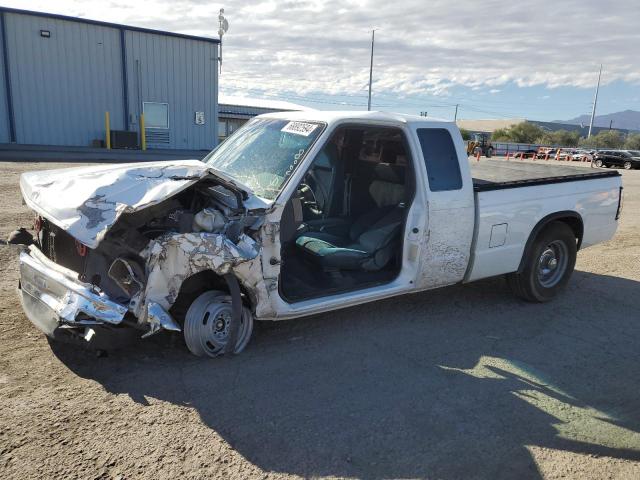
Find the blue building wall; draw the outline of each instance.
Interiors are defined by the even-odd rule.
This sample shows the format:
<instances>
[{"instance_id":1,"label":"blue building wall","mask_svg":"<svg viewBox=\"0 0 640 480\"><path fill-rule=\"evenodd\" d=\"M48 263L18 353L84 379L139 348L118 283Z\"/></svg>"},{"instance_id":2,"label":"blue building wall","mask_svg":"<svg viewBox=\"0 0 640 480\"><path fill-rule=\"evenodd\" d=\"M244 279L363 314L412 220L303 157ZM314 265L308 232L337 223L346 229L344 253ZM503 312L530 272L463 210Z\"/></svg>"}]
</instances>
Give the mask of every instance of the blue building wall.
<instances>
[{"instance_id":1,"label":"blue building wall","mask_svg":"<svg viewBox=\"0 0 640 480\"><path fill-rule=\"evenodd\" d=\"M9 71L11 80L17 144L34 144L89 146L92 140L104 138L104 112L110 111L112 129L122 129L124 123L121 80L122 76L118 31L114 29L81 23L16 14L5 14L7 50L9 57ZM40 30L50 31L50 37L41 37Z\"/></svg>"},{"instance_id":2,"label":"blue building wall","mask_svg":"<svg viewBox=\"0 0 640 480\"><path fill-rule=\"evenodd\" d=\"M7 91L7 86L5 74L5 67L4 48L0 48L0 125L0 143L7 143L11 141L10 132L10 128L8 106L8 100L7 95L2 93ZM4 20L0 13L0 39L4 38Z\"/></svg>"},{"instance_id":3,"label":"blue building wall","mask_svg":"<svg viewBox=\"0 0 640 480\"><path fill-rule=\"evenodd\" d=\"M7 88L4 75L0 74L0 143L11 142L10 129L12 116L16 143L45 145L90 146L93 140L105 138L104 112L109 110L112 130L133 130L139 133L139 118L143 102L159 102L169 104L169 129L147 129L148 147L183 149L212 149L217 143L217 40L201 38L54 15L0 8L7 59L2 55L0 60L6 63L11 88ZM204 112L204 124L196 124L195 112ZM8 107L9 98L13 107L13 116Z\"/></svg>"},{"instance_id":4,"label":"blue building wall","mask_svg":"<svg viewBox=\"0 0 640 480\"><path fill-rule=\"evenodd\" d=\"M216 146L217 102L217 45L209 42L188 39L176 38L136 31L125 31L125 37L130 126L136 129L140 128L136 123L144 102L168 103L169 130L147 128L147 142L150 147L159 147L201 149L211 149ZM195 112L204 112L204 124L195 124Z\"/></svg>"}]
</instances>

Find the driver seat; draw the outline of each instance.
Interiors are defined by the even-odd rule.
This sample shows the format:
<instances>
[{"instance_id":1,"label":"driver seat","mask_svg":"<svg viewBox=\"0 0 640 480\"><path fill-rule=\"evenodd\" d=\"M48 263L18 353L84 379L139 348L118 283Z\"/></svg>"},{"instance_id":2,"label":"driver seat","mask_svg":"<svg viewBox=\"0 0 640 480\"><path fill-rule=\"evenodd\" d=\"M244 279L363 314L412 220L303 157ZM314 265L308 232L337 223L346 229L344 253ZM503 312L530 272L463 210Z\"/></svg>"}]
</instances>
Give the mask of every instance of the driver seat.
<instances>
[{"instance_id":1,"label":"driver seat","mask_svg":"<svg viewBox=\"0 0 640 480\"><path fill-rule=\"evenodd\" d=\"M376 179L369 185L369 194L375 203L375 207L357 218L344 235L336 235L325 232L307 232L297 238L296 245L312 262L317 264L325 270L354 270L377 271L385 267L393 257L399 243L400 233L404 218L404 206L405 194L404 179L400 180L397 169L393 169L390 165L380 164L376 166Z\"/></svg>"}]
</instances>

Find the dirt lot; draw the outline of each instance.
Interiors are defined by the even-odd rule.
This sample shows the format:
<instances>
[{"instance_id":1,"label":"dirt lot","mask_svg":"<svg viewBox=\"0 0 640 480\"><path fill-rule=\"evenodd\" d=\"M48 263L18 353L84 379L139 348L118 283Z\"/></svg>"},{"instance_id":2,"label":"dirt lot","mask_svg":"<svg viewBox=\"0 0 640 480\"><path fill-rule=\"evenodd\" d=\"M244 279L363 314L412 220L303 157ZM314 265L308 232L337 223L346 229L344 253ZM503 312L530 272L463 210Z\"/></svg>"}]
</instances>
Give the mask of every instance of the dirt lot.
<instances>
[{"instance_id":1,"label":"dirt lot","mask_svg":"<svg viewBox=\"0 0 640 480\"><path fill-rule=\"evenodd\" d=\"M513 299L501 278L399 298L303 320L260 326L245 353L232 359L203 360L190 356L180 342L166 336L141 343L140 347L103 356L49 343L23 316L15 292L17 277L15 256L8 246L0 246L0 478L277 478L312 477L395 478L640 478L640 171L624 172L626 204L618 235L612 242L580 252L576 272L565 294L549 305L530 305ZM3 239L17 225L28 225L32 217L21 204L17 185L19 172L43 165L2 163L0 167L0 235Z\"/></svg>"}]
</instances>

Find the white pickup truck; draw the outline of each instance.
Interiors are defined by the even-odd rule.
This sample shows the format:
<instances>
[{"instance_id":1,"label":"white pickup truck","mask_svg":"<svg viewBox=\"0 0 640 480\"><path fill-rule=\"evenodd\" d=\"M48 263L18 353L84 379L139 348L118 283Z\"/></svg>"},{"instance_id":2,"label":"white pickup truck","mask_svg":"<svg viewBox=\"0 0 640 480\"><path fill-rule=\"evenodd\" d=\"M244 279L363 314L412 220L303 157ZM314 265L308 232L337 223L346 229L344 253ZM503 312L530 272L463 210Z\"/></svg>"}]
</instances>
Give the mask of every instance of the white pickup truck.
<instances>
[{"instance_id":1,"label":"white pickup truck","mask_svg":"<svg viewBox=\"0 0 640 480\"><path fill-rule=\"evenodd\" d=\"M456 124L419 117L375 112L301 112L263 115L252 120L202 160L85 167L22 174L21 188L25 203L35 211L35 237L23 228L12 236L10 243L20 243L20 292L26 316L50 337L87 342L137 329L144 338L162 330L182 332L189 351L202 356L242 351L251 336L254 320L282 320L320 313L376 300L504 274L514 293L525 300L542 303L554 297L570 279L579 249L613 238L622 206L621 178L617 172L558 166L545 162L469 161Z\"/></svg>"}]
</instances>

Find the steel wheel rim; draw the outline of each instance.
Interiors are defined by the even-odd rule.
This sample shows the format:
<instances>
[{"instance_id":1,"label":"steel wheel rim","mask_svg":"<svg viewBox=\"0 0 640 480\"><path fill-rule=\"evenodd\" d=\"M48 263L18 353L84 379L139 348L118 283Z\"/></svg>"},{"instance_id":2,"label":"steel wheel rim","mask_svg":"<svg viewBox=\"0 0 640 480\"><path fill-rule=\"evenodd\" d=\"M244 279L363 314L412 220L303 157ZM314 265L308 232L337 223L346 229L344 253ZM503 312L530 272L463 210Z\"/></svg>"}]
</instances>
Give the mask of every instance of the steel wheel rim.
<instances>
[{"instance_id":1,"label":"steel wheel rim","mask_svg":"<svg viewBox=\"0 0 640 480\"><path fill-rule=\"evenodd\" d=\"M624 165L624 169L630 170L631 168L631 162L625 162Z\"/></svg>"},{"instance_id":2,"label":"steel wheel rim","mask_svg":"<svg viewBox=\"0 0 640 480\"><path fill-rule=\"evenodd\" d=\"M196 299L189 309L185 318L185 340L190 351L199 356L208 356L213 357L224 353L228 342L230 331L230 324L232 317L232 310L231 299L220 292L206 292ZM243 310L234 353L238 353L243 350L250 338L253 326L251 313L244 307Z\"/></svg>"},{"instance_id":3,"label":"steel wheel rim","mask_svg":"<svg viewBox=\"0 0 640 480\"><path fill-rule=\"evenodd\" d=\"M546 288L551 288L558 284L563 277L566 271L568 263L568 249L564 242L556 240L548 244L543 250L538 261L538 270L537 274L539 283Z\"/></svg>"},{"instance_id":4,"label":"steel wheel rim","mask_svg":"<svg viewBox=\"0 0 640 480\"><path fill-rule=\"evenodd\" d=\"M603 163L601 160L597 160L596 159L595 164L597 167L602 167Z\"/></svg>"}]
</instances>

